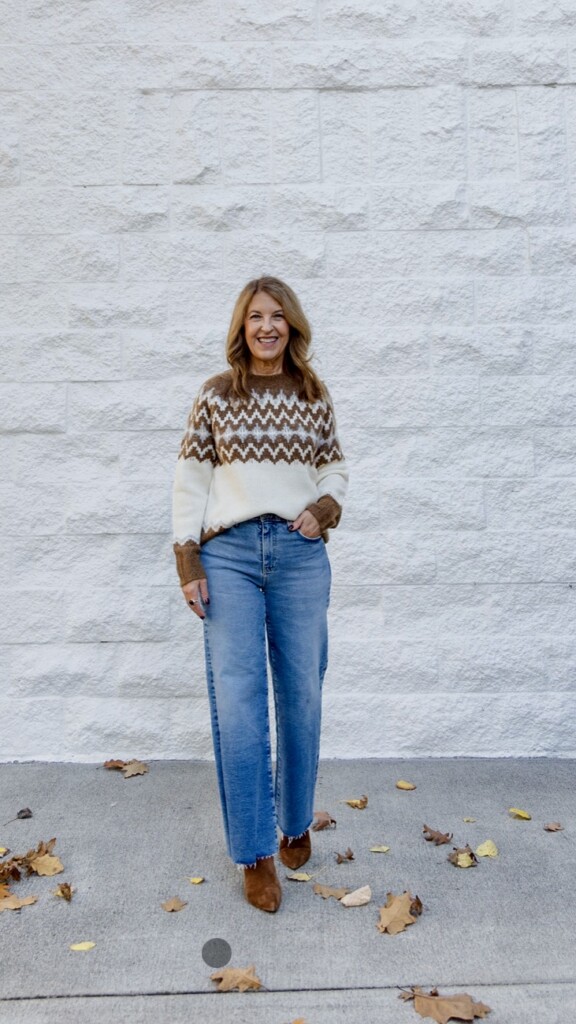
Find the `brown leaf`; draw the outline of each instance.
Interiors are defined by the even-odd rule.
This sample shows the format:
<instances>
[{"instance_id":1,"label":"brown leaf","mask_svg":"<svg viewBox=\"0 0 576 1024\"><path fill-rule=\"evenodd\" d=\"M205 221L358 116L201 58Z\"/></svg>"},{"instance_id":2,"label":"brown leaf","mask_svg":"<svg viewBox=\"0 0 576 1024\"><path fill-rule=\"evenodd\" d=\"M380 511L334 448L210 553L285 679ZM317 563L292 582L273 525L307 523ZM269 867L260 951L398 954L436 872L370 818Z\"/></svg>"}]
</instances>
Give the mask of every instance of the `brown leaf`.
<instances>
[{"instance_id":1,"label":"brown leaf","mask_svg":"<svg viewBox=\"0 0 576 1024\"><path fill-rule=\"evenodd\" d=\"M422 1017L431 1018L439 1024L447 1024L450 1019L470 1021L477 1017L482 1019L491 1011L490 1007L482 1003L475 1003L470 995L466 993L444 996L439 995L437 989L433 989L428 993L423 992L420 987L414 986L410 993L402 993L401 998L405 1000L413 999L416 1012Z\"/></svg>"},{"instance_id":2,"label":"brown leaf","mask_svg":"<svg viewBox=\"0 0 576 1024\"><path fill-rule=\"evenodd\" d=\"M182 901L177 897L171 898L173 899L168 900L161 904L163 909L168 912L177 912L182 910L188 903Z\"/></svg>"},{"instance_id":3,"label":"brown leaf","mask_svg":"<svg viewBox=\"0 0 576 1024\"><path fill-rule=\"evenodd\" d=\"M0 864L0 883L5 883L11 881L18 881L21 877L21 873L19 863L15 858L11 858L11 860Z\"/></svg>"},{"instance_id":4,"label":"brown leaf","mask_svg":"<svg viewBox=\"0 0 576 1024\"><path fill-rule=\"evenodd\" d=\"M312 826L312 830L317 831L323 830L327 828L336 827L336 819L332 818L329 812L325 811L315 811L314 813L315 817Z\"/></svg>"},{"instance_id":5,"label":"brown leaf","mask_svg":"<svg viewBox=\"0 0 576 1024\"><path fill-rule=\"evenodd\" d=\"M127 778L148 773L149 767L144 763L135 759L127 763L125 767L122 770L125 778Z\"/></svg>"},{"instance_id":6,"label":"brown leaf","mask_svg":"<svg viewBox=\"0 0 576 1024\"><path fill-rule=\"evenodd\" d=\"M425 824L423 826L424 839L428 841L432 841L435 845L439 845L448 843L453 839L453 834L443 833L434 830Z\"/></svg>"},{"instance_id":7,"label":"brown leaf","mask_svg":"<svg viewBox=\"0 0 576 1024\"><path fill-rule=\"evenodd\" d=\"M68 902L70 902L75 891L75 889L68 883L64 882L60 883L56 890L54 890L54 896L62 898Z\"/></svg>"},{"instance_id":8,"label":"brown leaf","mask_svg":"<svg viewBox=\"0 0 576 1024\"><path fill-rule=\"evenodd\" d=\"M344 887L338 888L333 888L316 883L313 888L314 893L320 895L325 899L332 897L339 900L349 892L350 890Z\"/></svg>"},{"instance_id":9,"label":"brown leaf","mask_svg":"<svg viewBox=\"0 0 576 1024\"><path fill-rule=\"evenodd\" d=\"M8 897L12 894L10 890L8 885L4 884L0 884L0 900Z\"/></svg>"},{"instance_id":10,"label":"brown leaf","mask_svg":"<svg viewBox=\"0 0 576 1024\"><path fill-rule=\"evenodd\" d=\"M230 991L237 989L242 992L252 989L260 989L262 982L255 976L255 965L244 968L240 968L226 967L211 974L211 980L218 981L218 991Z\"/></svg>"},{"instance_id":11,"label":"brown leaf","mask_svg":"<svg viewBox=\"0 0 576 1024\"><path fill-rule=\"evenodd\" d=\"M109 760L104 763L103 767L110 770L121 770L129 763L122 760L114 759L116 760Z\"/></svg>"},{"instance_id":12,"label":"brown leaf","mask_svg":"<svg viewBox=\"0 0 576 1024\"><path fill-rule=\"evenodd\" d=\"M423 906L420 898L416 895L412 900L410 907L410 912L412 915L419 916L423 913Z\"/></svg>"},{"instance_id":13,"label":"brown leaf","mask_svg":"<svg viewBox=\"0 0 576 1024\"><path fill-rule=\"evenodd\" d=\"M414 914L413 906L417 900L421 910L416 913L421 912L422 905L417 897L413 897L409 891L397 896L388 891L386 905L380 908L380 919L376 925L377 929L382 933L387 932L392 935L397 934L416 921Z\"/></svg>"},{"instance_id":14,"label":"brown leaf","mask_svg":"<svg viewBox=\"0 0 576 1024\"><path fill-rule=\"evenodd\" d=\"M37 857L29 863L31 871L41 876L52 876L64 871L64 866L58 857L47 854L43 856Z\"/></svg>"},{"instance_id":15,"label":"brown leaf","mask_svg":"<svg viewBox=\"0 0 576 1024\"><path fill-rule=\"evenodd\" d=\"M344 854L336 852L336 863L340 864L354 859L354 854L352 850L348 847Z\"/></svg>"},{"instance_id":16,"label":"brown leaf","mask_svg":"<svg viewBox=\"0 0 576 1024\"><path fill-rule=\"evenodd\" d=\"M37 902L38 896L29 896L21 899L15 895L8 896L10 897L5 898L0 901L0 911L11 910L19 910L21 907L33 904Z\"/></svg>"},{"instance_id":17,"label":"brown leaf","mask_svg":"<svg viewBox=\"0 0 576 1024\"><path fill-rule=\"evenodd\" d=\"M368 802L368 796L364 794L361 798L357 798L349 799L345 801L348 805L356 809L363 809L367 806Z\"/></svg>"},{"instance_id":18,"label":"brown leaf","mask_svg":"<svg viewBox=\"0 0 576 1024\"><path fill-rule=\"evenodd\" d=\"M465 848L454 848L454 851L448 855L448 860L457 867L466 868L477 866L478 863L478 859L468 844Z\"/></svg>"},{"instance_id":19,"label":"brown leaf","mask_svg":"<svg viewBox=\"0 0 576 1024\"><path fill-rule=\"evenodd\" d=\"M30 808L23 808L17 812L16 818L11 819L3 824L3 826L8 824L19 819L23 819L32 818L33 814Z\"/></svg>"},{"instance_id":20,"label":"brown leaf","mask_svg":"<svg viewBox=\"0 0 576 1024\"><path fill-rule=\"evenodd\" d=\"M557 832L565 829L559 822L552 822L544 825L544 830L551 832Z\"/></svg>"}]
</instances>

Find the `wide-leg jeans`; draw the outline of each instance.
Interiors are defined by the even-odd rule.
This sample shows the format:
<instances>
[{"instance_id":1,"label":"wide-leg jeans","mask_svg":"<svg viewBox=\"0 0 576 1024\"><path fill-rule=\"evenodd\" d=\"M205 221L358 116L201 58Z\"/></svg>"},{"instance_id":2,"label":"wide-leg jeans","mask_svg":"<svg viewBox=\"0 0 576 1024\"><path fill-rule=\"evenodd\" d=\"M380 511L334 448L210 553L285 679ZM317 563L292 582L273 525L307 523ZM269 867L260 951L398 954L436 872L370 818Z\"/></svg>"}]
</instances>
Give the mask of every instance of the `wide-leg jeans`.
<instances>
[{"instance_id":1,"label":"wide-leg jeans","mask_svg":"<svg viewBox=\"0 0 576 1024\"><path fill-rule=\"evenodd\" d=\"M207 577L210 601L205 607L204 633L206 669L214 749L227 852L237 865L251 865L278 852L277 826L285 836L300 837L313 822L313 804L319 757L322 687L328 656L327 619L331 579L330 566L323 538L309 539L297 531L290 531L288 521L268 513L232 527L206 542L202 548L202 561ZM273 777L268 702L267 657L273 686L276 732L276 769Z\"/></svg>"}]
</instances>

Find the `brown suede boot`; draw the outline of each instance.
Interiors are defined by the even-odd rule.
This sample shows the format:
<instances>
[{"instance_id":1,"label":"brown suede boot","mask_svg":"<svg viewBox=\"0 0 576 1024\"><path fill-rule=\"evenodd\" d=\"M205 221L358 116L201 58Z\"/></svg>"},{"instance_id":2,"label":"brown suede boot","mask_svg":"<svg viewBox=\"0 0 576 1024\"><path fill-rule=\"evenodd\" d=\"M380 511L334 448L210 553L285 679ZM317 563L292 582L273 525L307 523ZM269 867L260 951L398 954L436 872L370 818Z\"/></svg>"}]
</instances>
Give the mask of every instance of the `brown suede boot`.
<instances>
[{"instance_id":1,"label":"brown suede boot","mask_svg":"<svg viewBox=\"0 0 576 1024\"><path fill-rule=\"evenodd\" d=\"M311 853L311 841L308 829L303 835L289 840L287 836L282 836L280 843L279 854L280 859L284 865L293 870L299 868L309 860Z\"/></svg>"},{"instance_id":2,"label":"brown suede boot","mask_svg":"<svg viewBox=\"0 0 576 1024\"><path fill-rule=\"evenodd\" d=\"M276 872L274 856L259 859L254 867L245 867L243 872L244 878L244 893L247 901L257 908L271 913L276 911L280 906L282 895L281 887Z\"/></svg>"}]
</instances>

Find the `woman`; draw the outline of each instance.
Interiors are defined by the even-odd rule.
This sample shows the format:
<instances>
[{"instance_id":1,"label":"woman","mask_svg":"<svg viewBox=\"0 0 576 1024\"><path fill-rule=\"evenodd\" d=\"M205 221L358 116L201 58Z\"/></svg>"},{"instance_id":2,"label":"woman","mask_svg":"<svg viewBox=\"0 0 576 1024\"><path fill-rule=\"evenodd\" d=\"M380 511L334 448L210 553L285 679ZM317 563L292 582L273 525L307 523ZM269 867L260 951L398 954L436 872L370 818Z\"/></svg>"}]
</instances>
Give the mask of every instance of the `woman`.
<instances>
[{"instance_id":1,"label":"woman","mask_svg":"<svg viewBox=\"0 0 576 1024\"><path fill-rule=\"evenodd\" d=\"M293 289L275 277L263 277L249 282L238 296L231 319L226 352L230 370L207 380L196 397L182 442L174 484L174 548L181 587L189 608L204 622L205 659L218 784L228 853L242 871L246 900L260 909L274 913L281 903L281 889L273 862L278 846L276 826L281 828L279 859L293 870L307 861L311 851L310 834L319 753L322 685L327 663L327 614L331 574L325 547L328 528L337 526L349 476L337 438L330 396L309 364L310 327ZM276 772L273 779L268 712L267 655L269 660L274 693L277 741Z\"/></svg>"}]
</instances>

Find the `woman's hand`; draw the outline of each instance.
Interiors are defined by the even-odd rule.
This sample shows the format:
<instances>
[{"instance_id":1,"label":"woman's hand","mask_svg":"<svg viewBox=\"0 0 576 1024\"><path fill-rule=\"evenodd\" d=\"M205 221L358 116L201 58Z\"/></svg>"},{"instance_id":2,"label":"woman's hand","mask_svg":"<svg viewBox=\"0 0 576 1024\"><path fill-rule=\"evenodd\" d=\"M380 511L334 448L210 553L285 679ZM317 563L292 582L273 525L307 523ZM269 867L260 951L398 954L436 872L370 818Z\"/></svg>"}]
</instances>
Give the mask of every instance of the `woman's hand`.
<instances>
[{"instance_id":1,"label":"woman's hand","mask_svg":"<svg viewBox=\"0 0 576 1024\"><path fill-rule=\"evenodd\" d=\"M190 609L201 619L206 618L200 600L206 605L210 603L209 598L207 580L204 578L191 581L181 588L185 599Z\"/></svg>"},{"instance_id":2,"label":"woman's hand","mask_svg":"<svg viewBox=\"0 0 576 1024\"><path fill-rule=\"evenodd\" d=\"M313 539L320 537L321 533L321 529L315 517L310 511L306 509L294 520L291 526L292 530L298 530L306 537Z\"/></svg>"}]
</instances>

